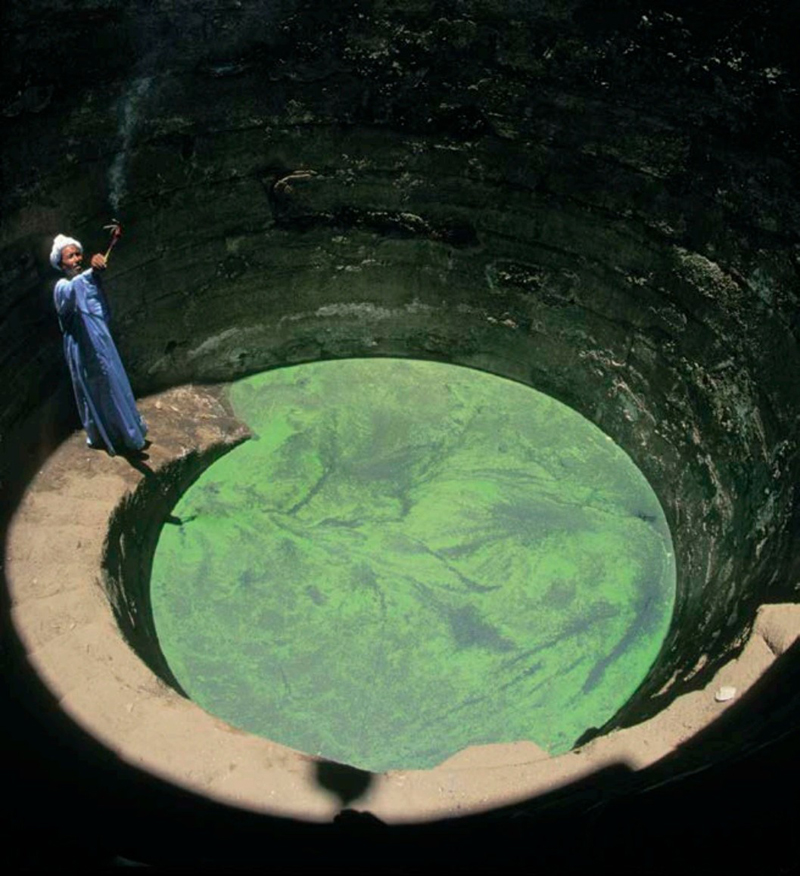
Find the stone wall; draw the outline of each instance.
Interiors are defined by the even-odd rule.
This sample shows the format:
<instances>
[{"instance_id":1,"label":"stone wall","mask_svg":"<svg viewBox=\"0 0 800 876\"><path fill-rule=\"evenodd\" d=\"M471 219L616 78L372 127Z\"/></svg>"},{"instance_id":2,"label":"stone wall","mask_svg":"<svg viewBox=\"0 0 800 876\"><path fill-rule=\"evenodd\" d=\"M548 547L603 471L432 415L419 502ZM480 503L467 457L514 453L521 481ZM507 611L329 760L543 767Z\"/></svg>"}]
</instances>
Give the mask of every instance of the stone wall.
<instances>
[{"instance_id":1,"label":"stone wall","mask_svg":"<svg viewBox=\"0 0 800 876\"><path fill-rule=\"evenodd\" d=\"M798 220L798 63L788 36L798 15L776 2L725 15L701 2L601 2L597 0L466 0L456 3L367 0L327 5L293 0L246 3L83 0L67 15L58 3L34 0L4 10L3 141L0 431L3 478L11 483L24 455L46 450L74 424L50 294L55 277L47 261L51 237L61 231L77 235L90 251L105 250L104 224L117 215L126 231L107 272L118 342L138 394L183 382L224 381L268 367L326 357L400 355L436 358L502 374L547 392L586 414L628 451L658 492L672 527L678 557L679 593L675 622L655 670L617 723L637 721L704 680L744 641L759 603L796 600L800 582L800 452L800 304Z\"/></svg>"}]
</instances>

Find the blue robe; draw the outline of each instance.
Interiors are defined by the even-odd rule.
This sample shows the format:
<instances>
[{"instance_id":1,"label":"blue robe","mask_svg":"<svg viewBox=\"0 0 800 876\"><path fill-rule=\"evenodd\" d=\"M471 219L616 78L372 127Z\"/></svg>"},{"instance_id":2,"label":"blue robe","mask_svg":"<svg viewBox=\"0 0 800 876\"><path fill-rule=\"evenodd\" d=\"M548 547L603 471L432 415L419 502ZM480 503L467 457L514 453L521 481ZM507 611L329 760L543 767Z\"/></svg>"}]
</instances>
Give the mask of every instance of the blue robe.
<instances>
[{"instance_id":1,"label":"blue robe","mask_svg":"<svg viewBox=\"0 0 800 876\"><path fill-rule=\"evenodd\" d=\"M89 269L69 280L61 278L55 286L54 299L63 336L64 353L69 367L78 410L89 444L96 447L104 444L110 454L140 449L144 446L147 428L137 409L128 378L108 326L109 307L97 273Z\"/></svg>"}]
</instances>

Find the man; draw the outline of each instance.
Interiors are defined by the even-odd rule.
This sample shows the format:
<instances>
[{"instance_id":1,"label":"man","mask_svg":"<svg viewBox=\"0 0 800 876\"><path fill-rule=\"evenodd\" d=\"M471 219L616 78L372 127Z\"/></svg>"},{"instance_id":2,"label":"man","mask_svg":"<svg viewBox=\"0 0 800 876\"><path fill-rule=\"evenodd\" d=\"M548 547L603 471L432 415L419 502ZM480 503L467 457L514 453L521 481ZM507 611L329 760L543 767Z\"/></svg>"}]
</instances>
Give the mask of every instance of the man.
<instances>
[{"instance_id":1,"label":"man","mask_svg":"<svg viewBox=\"0 0 800 876\"><path fill-rule=\"evenodd\" d=\"M109 454L136 454L145 448L147 427L138 411L128 378L108 326L109 314L108 304L101 285L101 275L106 267L105 257L100 254L92 255L90 268L82 271L83 246L75 239L60 234L54 239L50 259L52 266L67 275L55 284L54 300L63 336L64 352L69 367L79 415L87 436L87 444L92 447L105 447Z\"/></svg>"}]
</instances>

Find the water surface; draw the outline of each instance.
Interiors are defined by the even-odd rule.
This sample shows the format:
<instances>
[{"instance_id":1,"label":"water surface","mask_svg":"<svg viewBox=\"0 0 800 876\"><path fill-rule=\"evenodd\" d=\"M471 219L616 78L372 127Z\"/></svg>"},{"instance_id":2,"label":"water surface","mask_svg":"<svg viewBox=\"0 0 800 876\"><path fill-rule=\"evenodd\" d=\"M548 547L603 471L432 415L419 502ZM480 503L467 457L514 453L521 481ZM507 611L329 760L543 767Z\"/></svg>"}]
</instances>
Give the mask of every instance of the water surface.
<instances>
[{"instance_id":1,"label":"water surface","mask_svg":"<svg viewBox=\"0 0 800 876\"><path fill-rule=\"evenodd\" d=\"M529 740L556 754L569 750L586 729L603 724L626 702L653 664L669 625L675 594L675 569L669 532L658 500L633 462L601 431L571 409L522 385L470 369L414 360L364 359L316 363L263 373L230 386L231 403L257 436L215 463L185 494L173 512L182 524L163 528L151 581L154 618L162 649L178 681L199 706L239 727L302 751L374 771L432 767L468 745Z\"/></svg>"}]
</instances>

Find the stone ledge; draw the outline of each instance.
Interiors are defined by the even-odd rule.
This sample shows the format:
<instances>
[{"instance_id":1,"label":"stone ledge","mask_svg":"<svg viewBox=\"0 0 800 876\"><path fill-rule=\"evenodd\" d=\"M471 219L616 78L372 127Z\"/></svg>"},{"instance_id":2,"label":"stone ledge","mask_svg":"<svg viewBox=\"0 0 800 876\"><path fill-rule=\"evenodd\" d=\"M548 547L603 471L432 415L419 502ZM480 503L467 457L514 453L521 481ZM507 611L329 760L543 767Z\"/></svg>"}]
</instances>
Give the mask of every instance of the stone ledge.
<instances>
[{"instance_id":1,"label":"stone ledge","mask_svg":"<svg viewBox=\"0 0 800 876\"><path fill-rule=\"evenodd\" d=\"M125 642L110 602L102 597L103 561L108 558L110 528L119 523L120 507L134 506L151 480L162 486L190 456L232 447L247 437L246 429L229 414L217 389L183 386L146 399L140 404L154 437L148 459L135 463L86 448L82 434L75 434L51 456L29 488L9 529L8 570L14 621L31 663L69 716L126 762L201 795L234 806L312 821L331 821L342 804L317 781L318 759L240 731L208 714L159 679ZM393 771L375 777L357 804L390 823L423 821L487 810L540 795L617 763L639 770L660 760L720 715L731 703L714 700L720 685L736 687L736 700L800 634L800 607L774 605L762 608L754 634L738 658L725 665L705 689L685 695L648 722L594 739L584 747L554 759L529 742L469 747L432 770ZM79 546L75 540L77 523L81 531ZM127 533L120 533L123 554Z\"/></svg>"}]
</instances>

